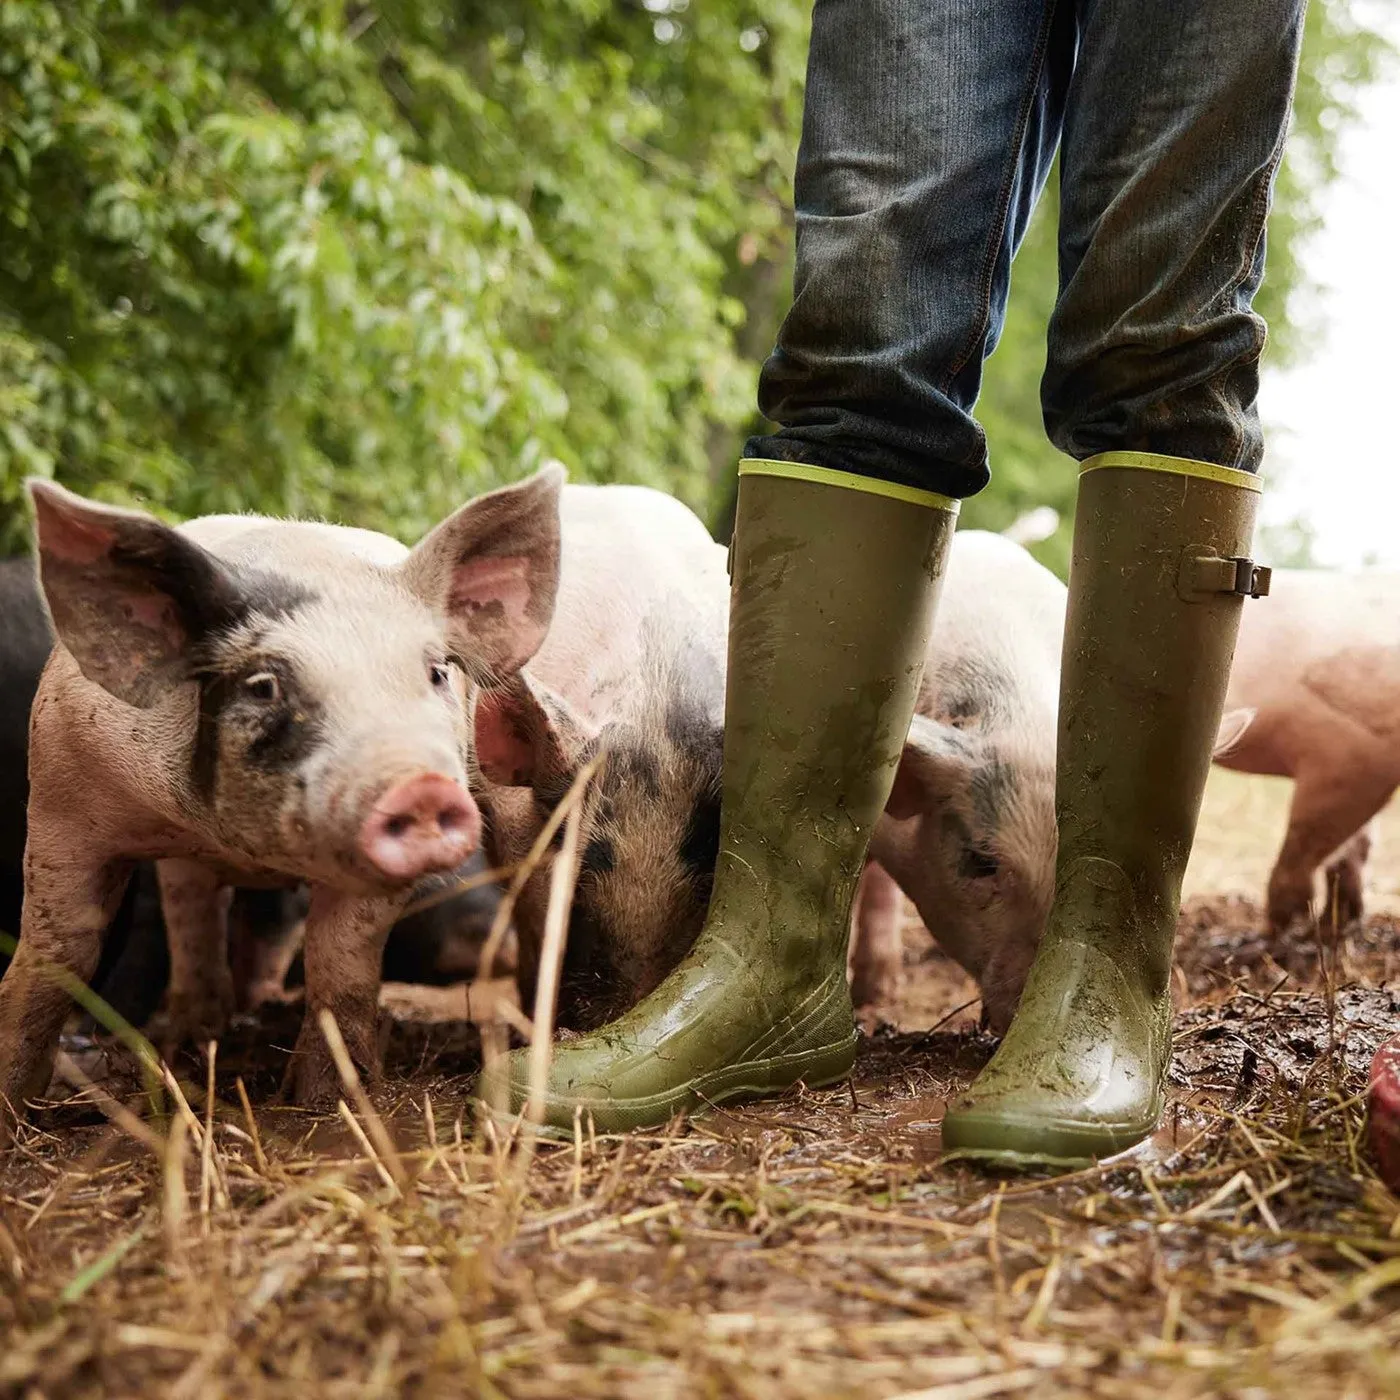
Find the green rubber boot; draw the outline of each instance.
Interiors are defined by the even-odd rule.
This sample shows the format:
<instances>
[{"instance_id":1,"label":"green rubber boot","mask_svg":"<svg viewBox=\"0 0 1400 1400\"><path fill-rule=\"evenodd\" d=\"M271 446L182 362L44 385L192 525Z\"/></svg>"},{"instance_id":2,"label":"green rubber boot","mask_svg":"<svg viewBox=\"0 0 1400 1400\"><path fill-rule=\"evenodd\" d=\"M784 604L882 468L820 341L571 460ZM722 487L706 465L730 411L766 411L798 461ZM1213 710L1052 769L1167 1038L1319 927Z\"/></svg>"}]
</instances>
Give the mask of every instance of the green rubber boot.
<instances>
[{"instance_id":1,"label":"green rubber boot","mask_svg":"<svg viewBox=\"0 0 1400 1400\"><path fill-rule=\"evenodd\" d=\"M1112 452L1087 460L1080 479L1063 658L1057 770L1058 851L1056 893L1045 935L1011 1026L996 1055L943 1120L943 1144L950 1154L1004 1166L1077 1166L1121 1152L1152 1133L1161 1111L1170 1049L1170 971L1181 886L1222 711L1243 598L1267 593L1268 573L1247 560L1260 483L1241 471L1152 454Z\"/></svg>"},{"instance_id":2,"label":"green rubber boot","mask_svg":"<svg viewBox=\"0 0 1400 1400\"><path fill-rule=\"evenodd\" d=\"M856 1038L846 970L850 907L872 829L888 797L918 693L936 599L955 522L956 503L941 496L824 469L753 460L742 463L733 551L720 848L707 922L687 958L656 990L616 1022L554 1050L544 1107L544 1127L573 1132L576 1111L604 1132L661 1124L675 1113L727 1100L840 1080L852 1067ZM527 1094L528 1062L519 1051L482 1076L477 1093L492 1109L519 1112Z\"/></svg>"},{"instance_id":3,"label":"green rubber boot","mask_svg":"<svg viewBox=\"0 0 1400 1400\"><path fill-rule=\"evenodd\" d=\"M1243 598L1268 592L1268 572L1247 559L1260 483L1246 472L1142 452L1107 452L1084 463L1079 483L1061 683L1056 798L1060 840L1051 917L1015 1017L998 1052L944 1119L944 1146L951 1154L1003 1166L1080 1166L1131 1147L1154 1130L1162 1107L1170 1051L1172 948L1182 887L1228 681Z\"/></svg>"}]
</instances>

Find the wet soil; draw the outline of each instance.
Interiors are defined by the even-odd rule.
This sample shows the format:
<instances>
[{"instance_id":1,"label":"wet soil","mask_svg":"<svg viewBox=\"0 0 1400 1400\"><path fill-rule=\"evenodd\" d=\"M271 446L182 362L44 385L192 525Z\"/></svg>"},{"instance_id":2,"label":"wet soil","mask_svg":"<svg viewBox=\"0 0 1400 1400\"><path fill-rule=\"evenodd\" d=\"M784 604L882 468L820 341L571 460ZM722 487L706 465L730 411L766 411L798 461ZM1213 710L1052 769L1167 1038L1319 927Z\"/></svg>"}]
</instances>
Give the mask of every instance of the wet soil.
<instances>
[{"instance_id":1,"label":"wet soil","mask_svg":"<svg viewBox=\"0 0 1400 1400\"><path fill-rule=\"evenodd\" d=\"M232 1204L190 1217L190 1240L175 1250L163 1213L169 1171L80 1104L49 1108L0 1182L0 1395L216 1394L305 1396L311 1377L339 1392L611 1397L897 1395L959 1400L1013 1393L1150 1397L1382 1396L1400 1393L1400 1204L1379 1183L1365 1155L1364 1074L1377 1043L1400 1025L1400 921L1375 917L1333 939L1308 931L1273 940L1251 902L1227 897L1190 901L1179 925L1171 1105L1153 1140L1115 1162L1046 1179L997 1177L939 1160L944 1107L992 1053L968 981L914 924L907 929L901 1003L869 1018L849 1083L713 1112L654 1133L537 1148L522 1195L500 1143L477 1137L463 1107L480 1044L454 993L395 992L380 1110L415 1183L403 1197L345 1121L276 1107L272 1101L300 1013L279 1007L240 1027L219 1050L217 1138ZM255 1164L236 1092L241 1077L253 1099L266 1168ZM71 1307L62 1298L126 1239L136 1243ZM202 1182L197 1154L185 1170L193 1203ZM182 1067L197 1111L201 1066Z\"/></svg>"}]
</instances>

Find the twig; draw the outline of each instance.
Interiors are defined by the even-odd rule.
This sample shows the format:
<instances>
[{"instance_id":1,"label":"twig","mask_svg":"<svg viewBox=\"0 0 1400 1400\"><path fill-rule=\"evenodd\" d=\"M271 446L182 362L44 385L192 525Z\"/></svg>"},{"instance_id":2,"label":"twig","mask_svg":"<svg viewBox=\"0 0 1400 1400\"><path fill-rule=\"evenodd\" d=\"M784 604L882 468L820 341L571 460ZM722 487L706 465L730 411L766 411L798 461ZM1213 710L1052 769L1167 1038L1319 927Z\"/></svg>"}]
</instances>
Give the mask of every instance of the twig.
<instances>
[{"instance_id":1,"label":"twig","mask_svg":"<svg viewBox=\"0 0 1400 1400\"><path fill-rule=\"evenodd\" d=\"M96 1084L84 1074L65 1052L59 1051L55 1060L55 1071L71 1086L84 1092L102 1113L163 1161L165 1146L164 1139L122 1105L106 1090Z\"/></svg>"},{"instance_id":2,"label":"twig","mask_svg":"<svg viewBox=\"0 0 1400 1400\"><path fill-rule=\"evenodd\" d=\"M183 1090L169 1066L162 1060L159 1064L161 1077L174 1098L178 1112L185 1122L197 1146L202 1150L204 1131Z\"/></svg>"},{"instance_id":3,"label":"twig","mask_svg":"<svg viewBox=\"0 0 1400 1400\"><path fill-rule=\"evenodd\" d=\"M569 920L578 873L583 810L582 793L602 762L601 754L582 767L561 807L568 807L561 847L551 868L549 898L546 911L528 1057L528 1095L519 1121L537 1126L543 1121L549 1070L553 1052L553 1028ZM533 1159L536 1146L535 1134L526 1134L516 1158L514 1180L517 1191L523 1184Z\"/></svg>"},{"instance_id":4,"label":"twig","mask_svg":"<svg viewBox=\"0 0 1400 1400\"><path fill-rule=\"evenodd\" d=\"M177 1114L171 1124L163 1164L163 1228L165 1239L167 1266L176 1268L183 1258L185 1246L185 1225L188 1213L188 1198L185 1175L188 1153L189 1131L185 1118Z\"/></svg>"},{"instance_id":5,"label":"twig","mask_svg":"<svg viewBox=\"0 0 1400 1400\"><path fill-rule=\"evenodd\" d=\"M240 1075L236 1080L236 1087L252 1144L255 1158L260 1172L266 1176L269 1172L269 1165L263 1149L257 1124L243 1080Z\"/></svg>"},{"instance_id":6,"label":"twig","mask_svg":"<svg viewBox=\"0 0 1400 1400\"><path fill-rule=\"evenodd\" d=\"M579 770L564 796L544 824L523 860L519 863L498 907L479 959L478 974L472 986L491 980L495 961L508 930L516 901L521 891L551 845L555 835L579 799L584 789L601 765L603 759L600 755Z\"/></svg>"},{"instance_id":7,"label":"twig","mask_svg":"<svg viewBox=\"0 0 1400 1400\"><path fill-rule=\"evenodd\" d=\"M391 1184L406 1195L411 1189L411 1182L391 1137L365 1091L334 1017L327 1007L318 1012L318 1020L344 1086L359 1111L391 1177Z\"/></svg>"},{"instance_id":8,"label":"twig","mask_svg":"<svg viewBox=\"0 0 1400 1400\"><path fill-rule=\"evenodd\" d=\"M549 900L545 919L535 1002L532 1015L533 1031L529 1054L529 1091L525 1111L526 1120L533 1124L541 1123L544 1113L546 1085L552 1053L552 1039L559 983L573 897L578 872L579 848L582 820L582 804L576 801L569 810L560 851L552 866ZM585 784L599 764L596 758L580 772Z\"/></svg>"},{"instance_id":9,"label":"twig","mask_svg":"<svg viewBox=\"0 0 1400 1400\"><path fill-rule=\"evenodd\" d=\"M400 920L435 907L471 890L487 885L498 884L514 875L519 867L512 865L507 865L452 879L446 886L435 889L408 904L399 916Z\"/></svg>"},{"instance_id":10,"label":"twig","mask_svg":"<svg viewBox=\"0 0 1400 1400\"><path fill-rule=\"evenodd\" d=\"M200 1188L200 1209L202 1234L207 1238L209 1231L209 1214L213 1180L213 1136L216 1042L211 1040L207 1048L207 1071L204 1136L201 1147Z\"/></svg>"},{"instance_id":11,"label":"twig","mask_svg":"<svg viewBox=\"0 0 1400 1400\"><path fill-rule=\"evenodd\" d=\"M363 1149L386 1186L396 1197L402 1194L398 1183L390 1172L365 1131L344 1099L339 1099L338 1104L338 1111Z\"/></svg>"}]
</instances>

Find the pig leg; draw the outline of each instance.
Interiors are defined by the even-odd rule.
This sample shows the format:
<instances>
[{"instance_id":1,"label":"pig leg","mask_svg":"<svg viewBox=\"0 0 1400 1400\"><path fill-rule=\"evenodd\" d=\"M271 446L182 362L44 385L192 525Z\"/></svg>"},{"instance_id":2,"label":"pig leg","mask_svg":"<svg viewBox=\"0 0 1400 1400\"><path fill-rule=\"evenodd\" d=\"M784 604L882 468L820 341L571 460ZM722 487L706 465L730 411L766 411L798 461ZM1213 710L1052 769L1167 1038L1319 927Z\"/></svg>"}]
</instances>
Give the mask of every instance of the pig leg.
<instances>
[{"instance_id":1,"label":"pig leg","mask_svg":"<svg viewBox=\"0 0 1400 1400\"><path fill-rule=\"evenodd\" d=\"M293 918L292 902L285 891L243 891L232 902L229 919L230 962L238 1008L248 1013L268 1004L290 1004L301 999L301 989L287 990L286 980L291 967L302 948L305 930L303 918Z\"/></svg>"},{"instance_id":2,"label":"pig leg","mask_svg":"<svg viewBox=\"0 0 1400 1400\"><path fill-rule=\"evenodd\" d=\"M1309 912L1317 868L1385 805L1394 790L1393 775L1359 767L1346 769L1304 770L1297 775L1286 836L1268 885L1268 918L1271 931L1278 932Z\"/></svg>"},{"instance_id":3,"label":"pig leg","mask_svg":"<svg viewBox=\"0 0 1400 1400\"><path fill-rule=\"evenodd\" d=\"M340 1079L318 1020L322 1009L332 1012L355 1066L367 1081L376 1081L380 1071L379 1011L378 1006L383 950L389 930L408 901L409 894L362 897L314 886L305 928L305 1016L284 1089L294 1103L307 1108L332 1105L341 1092Z\"/></svg>"},{"instance_id":4,"label":"pig leg","mask_svg":"<svg viewBox=\"0 0 1400 1400\"><path fill-rule=\"evenodd\" d=\"M1358 832L1333 856L1326 866L1327 917L1334 920L1339 930L1360 919L1364 912L1364 870L1372 848L1371 826L1369 825Z\"/></svg>"},{"instance_id":5,"label":"pig leg","mask_svg":"<svg viewBox=\"0 0 1400 1400\"><path fill-rule=\"evenodd\" d=\"M901 893L893 878L876 862L872 860L865 864L857 892L853 937L849 962L853 1001L857 1009L872 1006L889 1006L897 1003L902 980Z\"/></svg>"},{"instance_id":6,"label":"pig leg","mask_svg":"<svg viewBox=\"0 0 1400 1400\"><path fill-rule=\"evenodd\" d=\"M50 971L58 967L84 982L95 973L104 932L116 913L132 869L128 862L76 863L70 850L80 847L81 837L65 830L60 837L35 821L32 810L26 859L26 890L18 949L0 985L0 1145L6 1141L26 1098L42 1093L47 1086L64 1020L72 1007L72 1000Z\"/></svg>"},{"instance_id":7,"label":"pig leg","mask_svg":"<svg viewBox=\"0 0 1400 1400\"><path fill-rule=\"evenodd\" d=\"M252 1011L264 1005L291 1004L301 998L300 989L287 989L286 980L297 955L302 950L305 933L305 921L298 920L288 928L274 934L245 934L253 945L247 958L248 973L246 982L240 990L240 1000L245 1009Z\"/></svg>"},{"instance_id":8,"label":"pig leg","mask_svg":"<svg viewBox=\"0 0 1400 1400\"><path fill-rule=\"evenodd\" d=\"M208 867L194 860L168 859L156 863L162 907L170 950L171 969L168 1005L171 1041L175 1044L190 1043L201 1047L225 1033L234 1010L235 996L228 950L228 913L233 891Z\"/></svg>"}]
</instances>

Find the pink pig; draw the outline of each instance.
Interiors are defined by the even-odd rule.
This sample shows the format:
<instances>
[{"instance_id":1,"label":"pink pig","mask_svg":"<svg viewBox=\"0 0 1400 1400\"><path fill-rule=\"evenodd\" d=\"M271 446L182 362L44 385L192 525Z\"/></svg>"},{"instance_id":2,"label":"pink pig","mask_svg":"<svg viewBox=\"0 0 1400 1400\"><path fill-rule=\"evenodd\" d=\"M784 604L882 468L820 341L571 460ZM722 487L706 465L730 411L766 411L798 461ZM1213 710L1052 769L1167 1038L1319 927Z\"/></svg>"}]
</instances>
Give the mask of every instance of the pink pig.
<instances>
[{"instance_id":1,"label":"pink pig","mask_svg":"<svg viewBox=\"0 0 1400 1400\"><path fill-rule=\"evenodd\" d=\"M1318 868L1325 865L1329 879L1328 907L1342 925L1362 914L1362 874L1370 846L1370 822L1400 784L1400 574L1277 570L1267 602L1245 612L1215 757L1221 765L1241 772L1291 777L1295 782L1286 836L1267 887L1269 927L1278 931L1309 912Z\"/></svg>"},{"instance_id":2,"label":"pink pig","mask_svg":"<svg viewBox=\"0 0 1400 1400\"><path fill-rule=\"evenodd\" d=\"M69 999L47 972L50 964L87 979L136 859L156 859L171 948L173 1015L189 1033L218 1033L234 998L225 943L229 888L235 884L311 884L305 944L307 1015L292 1063L289 1088L298 1103L322 1101L337 1082L315 1016L331 1009L355 1058L370 1076L378 1071L377 997L383 942L419 877L455 868L478 847L482 819L466 784L471 765L472 714L479 688L511 677L538 650L551 620L558 580L560 468L549 468L530 480L476 499L443 521L411 551L382 534L322 524L223 515L170 528L147 514L92 503L48 483L32 482L40 581L58 640L32 710L24 910L19 950L0 986L0 1135L28 1095L43 1090Z\"/></svg>"}]
</instances>

